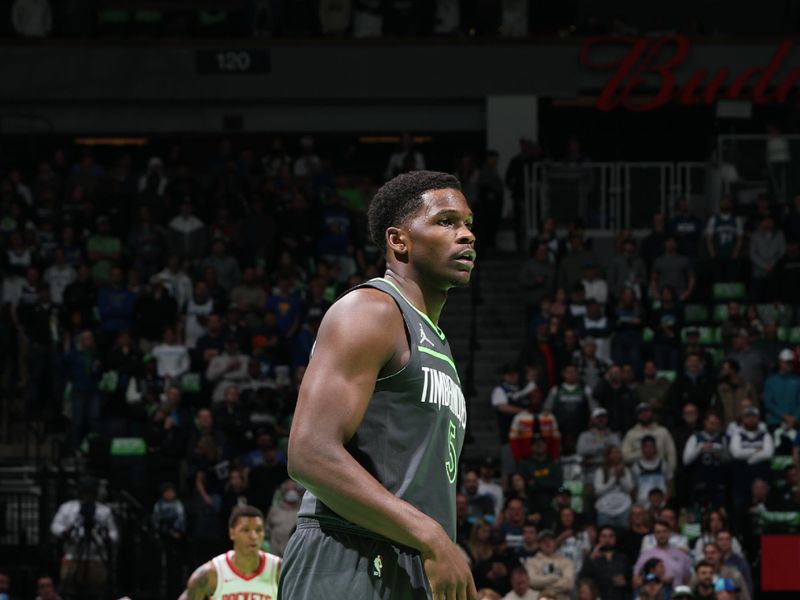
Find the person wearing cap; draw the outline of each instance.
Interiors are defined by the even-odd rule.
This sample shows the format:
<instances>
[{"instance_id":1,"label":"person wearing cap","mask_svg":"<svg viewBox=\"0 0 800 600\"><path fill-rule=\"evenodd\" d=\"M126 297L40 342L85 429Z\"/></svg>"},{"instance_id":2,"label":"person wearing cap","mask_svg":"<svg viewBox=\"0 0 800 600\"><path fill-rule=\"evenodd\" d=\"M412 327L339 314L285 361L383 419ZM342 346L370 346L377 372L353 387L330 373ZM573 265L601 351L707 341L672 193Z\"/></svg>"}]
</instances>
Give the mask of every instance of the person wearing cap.
<instances>
[{"instance_id":1,"label":"person wearing cap","mask_svg":"<svg viewBox=\"0 0 800 600\"><path fill-rule=\"evenodd\" d=\"M717 414L709 411L704 420L704 429L688 439L683 452L683 464L685 469L690 496L697 500L695 492L696 486L702 482L714 506L723 506L726 500L726 483L728 479L727 465L729 458L726 439L721 426L721 420Z\"/></svg>"},{"instance_id":2,"label":"person wearing cap","mask_svg":"<svg viewBox=\"0 0 800 600\"><path fill-rule=\"evenodd\" d=\"M666 461L674 471L677 466L677 459L675 445L671 435L667 429L656 422L654 418L654 412L649 402L640 402L636 407L637 424L628 431L623 438L621 450L626 463L630 465L641 458L641 439L648 435L655 439L658 457Z\"/></svg>"},{"instance_id":3,"label":"person wearing cap","mask_svg":"<svg viewBox=\"0 0 800 600\"><path fill-rule=\"evenodd\" d=\"M554 532L546 529L541 531L538 536L540 550L538 554L526 560L524 565L530 580L530 587L539 593L540 597L544 595L552 596L555 600L569 600L571 591L574 589L576 577L573 562L556 551L556 538Z\"/></svg>"},{"instance_id":4,"label":"person wearing cap","mask_svg":"<svg viewBox=\"0 0 800 600\"><path fill-rule=\"evenodd\" d=\"M719 381L710 404L710 409L716 411L722 419L724 428L739 417L738 408L740 401L744 398L750 398L755 404L758 400L758 393L751 383L744 380L740 373L741 369L739 363L734 359L730 358L723 361L719 375Z\"/></svg>"},{"instance_id":5,"label":"person wearing cap","mask_svg":"<svg viewBox=\"0 0 800 600\"><path fill-rule=\"evenodd\" d=\"M744 600L744 595L740 592L742 591L733 580L726 578L719 578L714 585L715 596L716 600Z\"/></svg>"},{"instance_id":6,"label":"person wearing cap","mask_svg":"<svg viewBox=\"0 0 800 600\"><path fill-rule=\"evenodd\" d=\"M503 492L502 488L495 479L496 467L496 460L490 457L486 457L480 467L479 474L478 494L491 497L493 499L495 508L495 516L498 517L502 509L503 501Z\"/></svg>"},{"instance_id":7,"label":"person wearing cap","mask_svg":"<svg viewBox=\"0 0 800 600\"><path fill-rule=\"evenodd\" d=\"M673 591L671 595L671 600L684 600L688 599L693 600L695 597L690 586L685 585L681 585L676 587Z\"/></svg>"},{"instance_id":8,"label":"person wearing cap","mask_svg":"<svg viewBox=\"0 0 800 600\"><path fill-rule=\"evenodd\" d=\"M577 453L581 458L586 483L591 483L594 479L594 471L602 465L606 451L609 447L621 445L619 435L608 428L608 412L605 408L597 407L592 411L589 429L579 435L577 443Z\"/></svg>"},{"instance_id":9,"label":"person wearing cap","mask_svg":"<svg viewBox=\"0 0 800 600\"><path fill-rule=\"evenodd\" d=\"M778 355L778 372L771 375L767 378L764 388L764 406L766 413L766 423L771 429L784 422L792 428L797 427L797 422L800 417L800 376L794 374L794 364L795 358L794 353L790 348L785 348Z\"/></svg>"},{"instance_id":10,"label":"person wearing cap","mask_svg":"<svg viewBox=\"0 0 800 600\"><path fill-rule=\"evenodd\" d=\"M533 514L538 513L542 515L550 509L551 500L563 482L563 476L560 464L549 456L546 442L540 434L534 433L532 438L531 453L530 457L518 463L518 472L525 478L528 487L530 512Z\"/></svg>"},{"instance_id":11,"label":"person wearing cap","mask_svg":"<svg viewBox=\"0 0 800 600\"><path fill-rule=\"evenodd\" d=\"M734 462L733 502L735 511L741 510L748 501L751 486L753 481L758 478L769 480L771 475L770 468L770 461L774 454L774 446L772 438L766 430L759 427L760 410L752 405L744 411L742 418L742 427L735 431L730 441L729 450Z\"/></svg>"},{"instance_id":12,"label":"person wearing cap","mask_svg":"<svg viewBox=\"0 0 800 600\"><path fill-rule=\"evenodd\" d=\"M527 394L519 394L519 370L513 363L505 363L498 370L501 377L500 383L494 387L491 393L491 403L496 415L499 435L501 444L505 444L508 440L510 427L515 415L521 413L527 408L529 401Z\"/></svg>"},{"instance_id":13,"label":"person wearing cap","mask_svg":"<svg viewBox=\"0 0 800 600\"><path fill-rule=\"evenodd\" d=\"M242 384L249 379L248 371L249 357L239 350L239 338L233 334L229 334L226 340L223 353L211 359L206 370L206 379L215 386L212 395L212 402L221 402L224 398L225 391L228 386Z\"/></svg>"},{"instance_id":14,"label":"person wearing cap","mask_svg":"<svg viewBox=\"0 0 800 600\"><path fill-rule=\"evenodd\" d=\"M646 574L645 574L642 580L642 584L635 597L635 600L664 600L664 583L655 572L651 572Z\"/></svg>"}]
</instances>

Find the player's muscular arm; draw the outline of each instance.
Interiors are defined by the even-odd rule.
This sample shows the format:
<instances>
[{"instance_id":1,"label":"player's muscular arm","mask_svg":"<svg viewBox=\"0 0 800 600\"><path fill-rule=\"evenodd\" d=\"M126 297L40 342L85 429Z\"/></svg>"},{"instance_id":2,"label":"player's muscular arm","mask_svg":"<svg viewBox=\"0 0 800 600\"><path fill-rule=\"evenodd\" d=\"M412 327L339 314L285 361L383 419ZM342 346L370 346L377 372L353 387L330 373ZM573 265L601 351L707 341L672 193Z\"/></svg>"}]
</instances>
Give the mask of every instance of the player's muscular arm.
<instances>
[{"instance_id":1,"label":"player's muscular arm","mask_svg":"<svg viewBox=\"0 0 800 600\"><path fill-rule=\"evenodd\" d=\"M195 570L188 580L187 588L181 595L178 600L205 600L213 594L217 586L217 575L216 570L211 563L206 563Z\"/></svg>"},{"instance_id":2,"label":"player's muscular arm","mask_svg":"<svg viewBox=\"0 0 800 600\"><path fill-rule=\"evenodd\" d=\"M344 297L327 312L319 331L313 356L303 380L290 436L288 454L290 475L310 490L323 502L343 518L404 545L418 549L426 560L426 568L435 593L440 585L454 591L446 598L475 598L474 586L466 563L439 523L389 492L345 450L345 445L352 437L362 420L372 395L377 377L399 371L408 359L408 348L402 317L393 299L377 290L357 290Z\"/></svg>"}]
</instances>

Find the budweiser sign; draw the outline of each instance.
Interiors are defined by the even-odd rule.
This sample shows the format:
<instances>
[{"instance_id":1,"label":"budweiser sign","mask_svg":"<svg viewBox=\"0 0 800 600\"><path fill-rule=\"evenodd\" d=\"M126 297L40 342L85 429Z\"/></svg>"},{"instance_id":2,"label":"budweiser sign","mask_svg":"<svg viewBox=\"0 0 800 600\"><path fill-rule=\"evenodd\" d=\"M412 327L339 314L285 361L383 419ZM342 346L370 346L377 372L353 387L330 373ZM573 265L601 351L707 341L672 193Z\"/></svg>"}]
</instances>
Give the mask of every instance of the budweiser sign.
<instances>
[{"instance_id":1,"label":"budweiser sign","mask_svg":"<svg viewBox=\"0 0 800 600\"><path fill-rule=\"evenodd\" d=\"M713 73L704 68L697 69L680 84L676 81L676 71L686 62L690 48L690 41L685 35L670 35L657 38L602 37L589 40L581 47L580 62L593 69L613 72L598 98L597 108L606 112L620 107L632 111L647 111L656 109L674 101L687 106L712 104L719 99L736 99L749 100L755 104L784 103L789 98L800 75L800 68L792 68L779 78L778 74L786 64L795 42L791 40L781 42L767 64L749 67L737 73L728 68L722 68ZM610 61L599 61L596 56L601 50L610 46L622 46L628 51L620 58Z\"/></svg>"}]
</instances>

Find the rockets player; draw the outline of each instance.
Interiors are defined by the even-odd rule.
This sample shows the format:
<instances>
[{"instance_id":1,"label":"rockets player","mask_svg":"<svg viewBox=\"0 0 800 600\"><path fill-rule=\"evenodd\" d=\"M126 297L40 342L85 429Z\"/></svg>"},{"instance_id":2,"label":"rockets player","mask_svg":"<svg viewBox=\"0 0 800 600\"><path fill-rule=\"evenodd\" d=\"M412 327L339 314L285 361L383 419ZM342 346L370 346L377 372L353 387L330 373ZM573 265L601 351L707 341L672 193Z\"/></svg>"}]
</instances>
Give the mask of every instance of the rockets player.
<instances>
[{"instance_id":1,"label":"rockets player","mask_svg":"<svg viewBox=\"0 0 800 600\"><path fill-rule=\"evenodd\" d=\"M282 561L280 557L260 551L265 535L263 512L252 506L234 507L229 520L229 536L233 543L233 550L220 555L199 567L190 577L185 591L178 600L204 600L208 597L212 600L277 600L278 583Z\"/></svg>"}]
</instances>

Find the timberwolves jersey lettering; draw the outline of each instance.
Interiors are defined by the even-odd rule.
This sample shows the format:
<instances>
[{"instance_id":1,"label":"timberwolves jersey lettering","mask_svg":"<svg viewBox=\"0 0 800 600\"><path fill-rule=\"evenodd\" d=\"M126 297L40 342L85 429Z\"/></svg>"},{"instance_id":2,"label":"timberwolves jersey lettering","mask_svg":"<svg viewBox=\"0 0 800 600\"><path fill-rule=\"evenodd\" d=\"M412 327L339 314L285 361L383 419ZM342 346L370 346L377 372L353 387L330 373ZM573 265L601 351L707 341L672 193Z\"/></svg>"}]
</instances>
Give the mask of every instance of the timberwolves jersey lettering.
<instances>
[{"instance_id":1,"label":"timberwolves jersey lettering","mask_svg":"<svg viewBox=\"0 0 800 600\"><path fill-rule=\"evenodd\" d=\"M456 535L455 497L458 461L463 444L467 419L465 402L449 345L443 333L426 315L415 308L390 281L377 277L360 287L373 287L391 296L402 313L410 348L410 357L407 364L397 373L378 379L362 422L345 449L389 491L439 522L454 542ZM326 506L310 492L305 493L298 517L310 517L371 536L375 534L345 520Z\"/></svg>"},{"instance_id":2,"label":"timberwolves jersey lettering","mask_svg":"<svg viewBox=\"0 0 800 600\"><path fill-rule=\"evenodd\" d=\"M250 575L244 575L236 568L232 561L232 551L217 556L212 560L217 576L217 586L211 597L212 600L277 600L278 583L281 565L281 558L264 552L260 552L260 561L258 569Z\"/></svg>"}]
</instances>

